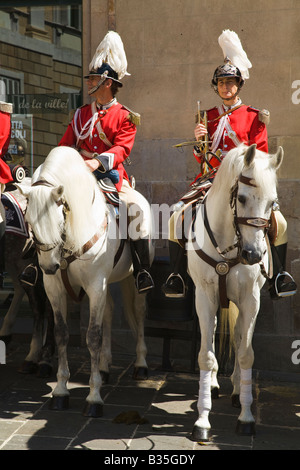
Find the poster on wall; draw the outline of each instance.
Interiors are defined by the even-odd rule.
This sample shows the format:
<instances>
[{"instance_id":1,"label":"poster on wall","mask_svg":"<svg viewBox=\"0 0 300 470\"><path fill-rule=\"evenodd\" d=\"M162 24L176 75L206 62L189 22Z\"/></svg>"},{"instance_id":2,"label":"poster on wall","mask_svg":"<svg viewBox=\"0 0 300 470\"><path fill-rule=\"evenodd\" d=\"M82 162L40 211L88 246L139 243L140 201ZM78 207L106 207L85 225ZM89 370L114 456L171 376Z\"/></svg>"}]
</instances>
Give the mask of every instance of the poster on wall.
<instances>
[{"instance_id":1,"label":"poster on wall","mask_svg":"<svg viewBox=\"0 0 300 470\"><path fill-rule=\"evenodd\" d=\"M25 168L26 176L32 176L34 167L33 146L33 114L11 114L11 138L8 152L9 156L6 160L13 172L20 165Z\"/></svg>"}]
</instances>

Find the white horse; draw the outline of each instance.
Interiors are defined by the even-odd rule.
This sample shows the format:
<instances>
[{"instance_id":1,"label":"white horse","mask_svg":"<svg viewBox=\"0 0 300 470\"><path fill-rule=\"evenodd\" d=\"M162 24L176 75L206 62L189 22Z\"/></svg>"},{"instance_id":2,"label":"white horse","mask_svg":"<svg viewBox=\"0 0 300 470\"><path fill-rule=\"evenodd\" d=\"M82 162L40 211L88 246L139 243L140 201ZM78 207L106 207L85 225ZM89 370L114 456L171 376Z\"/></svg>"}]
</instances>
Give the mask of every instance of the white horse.
<instances>
[{"instance_id":1,"label":"white horse","mask_svg":"<svg viewBox=\"0 0 300 470\"><path fill-rule=\"evenodd\" d=\"M116 219L108 207L94 176L88 169L79 153L74 149L67 147L57 147L51 151L43 164L38 168L33 176L31 188L18 186L28 199L26 218L32 229L37 246L39 263L44 275L44 286L54 312L55 334L58 352L58 361L57 384L53 392L52 409L61 409L68 406L69 393L67 387L69 372L66 348L69 336L67 324L67 298L68 292L79 299L84 293L89 302L89 321L86 339L91 358L90 392L86 400L85 416L101 417L103 404L100 392L102 381L99 369L107 368L110 361L110 335L102 334L109 342L102 345L100 356L101 338L101 326L110 328L110 301L107 296L109 283L128 279L126 294L131 304L131 322L136 324L137 332L136 358L135 368L147 368L146 357L147 350L144 339L144 322L145 310L140 307L145 304L145 295L138 294L134 284L130 248L126 242L120 258L116 259L121 243ZM151 213L149 204L149 213L143 215L151 222ZM150 243L152 260L154 247Z\"/></svg>"},{"instance_id":2,"label":"white horse","mask_svg":"<svg viewBox=\"0 0 300 470\"><path fill-rule=\"evenodd\" d=\"M252 436L255 432L255 421L251 411L252 397L252 369L254 358L252 340L256 319L260 306L260 291L266 279L272 270L271 259L269 254L267 233L273 204L277 197L276 186L276 172L283 160L283 151L280 147L277 153L271 156L256 149L256 144L249 147L241 146L230 151L222 162L211 188L208 192L203 204L199 206L194 223L194 227L190 231L190 239L188 249L188 268L195 285L195 302L201 333L201 344L198 360L200 371L199 394L197 407L199 416L194 425L191 438L196 441L210 440L211 428L209 417L211 406L211 395L212 379L217 369L217 363L214 351L214 339L216 315L219 307L229 314L237 313L234 332L235 354L235 366L232 378L234 388L233 396L239 395L241 408L236 431L240 434Z\"/></svg>"}]
</instances>

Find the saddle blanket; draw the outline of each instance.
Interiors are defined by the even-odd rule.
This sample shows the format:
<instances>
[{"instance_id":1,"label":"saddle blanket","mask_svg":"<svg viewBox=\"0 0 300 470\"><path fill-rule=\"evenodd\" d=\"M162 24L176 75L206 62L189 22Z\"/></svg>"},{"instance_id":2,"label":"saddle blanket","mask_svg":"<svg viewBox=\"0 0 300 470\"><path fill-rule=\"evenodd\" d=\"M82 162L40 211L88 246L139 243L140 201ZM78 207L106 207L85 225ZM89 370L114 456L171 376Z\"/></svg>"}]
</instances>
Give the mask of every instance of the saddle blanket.
<instances>
[{"instance_id":1,"label":"saddle blanket","mask_svg":"<svg viewBox=\"0 0 300 470\"><path fill-rule=\"evenodd\" d=\"M29 236L27 225L24 218L25 206L23 209L12 193L6 192L1 194L1 201L3 205L5 210L6 222L6 232L15 234L23 237L28 238Z\"/></svg>"}]
</instances>

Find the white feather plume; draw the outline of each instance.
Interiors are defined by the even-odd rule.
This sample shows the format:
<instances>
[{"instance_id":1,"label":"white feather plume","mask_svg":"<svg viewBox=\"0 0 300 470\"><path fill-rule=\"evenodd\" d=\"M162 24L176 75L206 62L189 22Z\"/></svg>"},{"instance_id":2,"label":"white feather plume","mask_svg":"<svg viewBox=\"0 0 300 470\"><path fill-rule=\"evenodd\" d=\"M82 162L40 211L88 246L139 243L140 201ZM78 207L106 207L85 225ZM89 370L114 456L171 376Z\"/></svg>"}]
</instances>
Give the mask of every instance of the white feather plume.
<instances>
[{"instance_id":1,"label":"white feather plume","mask_svg":"<svg viewBox=\"0 0 300 470\"><path fill-rule=\"evenodd\" d=\"M218 39L219 44L222 50L224 55L224 60L227 56L229 58L230 62L240 70L243 79L249 79L249 70L252 66L252 65L248 58L246 53L243 48L240 40L237 34L233 31L227 29L222 32Z\"/></svg>"},{"instance_id":2,"label":"white feather plume","mask_svg":"<svg viewBox=\"0 0 300 470\"><path fill-rule=\"evenodd\" d=\"M118 73L118 80L122 79L126 75L131 75L127 71L127 61L123 43L119 34L113 31L109 31L101 42L98 46L95 53L89 66L89 71L95 70L99 67L104 63L108 63L113 70Z\"/></svg>"}]
</instances>

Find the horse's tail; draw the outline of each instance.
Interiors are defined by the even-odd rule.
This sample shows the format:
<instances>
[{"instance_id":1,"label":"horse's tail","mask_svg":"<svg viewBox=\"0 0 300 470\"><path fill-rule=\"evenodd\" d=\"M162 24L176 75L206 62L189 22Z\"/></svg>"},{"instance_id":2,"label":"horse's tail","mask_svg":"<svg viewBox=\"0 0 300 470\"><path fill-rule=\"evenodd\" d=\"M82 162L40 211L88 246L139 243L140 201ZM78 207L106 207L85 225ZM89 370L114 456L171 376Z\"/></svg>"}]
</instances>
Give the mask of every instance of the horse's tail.
<instances>
[{"instance_id":1,"label":"horse's tail","mask_svg":"<svg viewBox=\"0 0 300 470\"><path fill-rule=\"evenodd\" d=\"M219 350L220 358L224 354L227 334L229 328L229 357L231 357L234 345L234 330L239 312L238 308L234 303L230 301L229 308L222 308L221 311L220 317L219 340Z\"/></svg>"}]
</instances>

